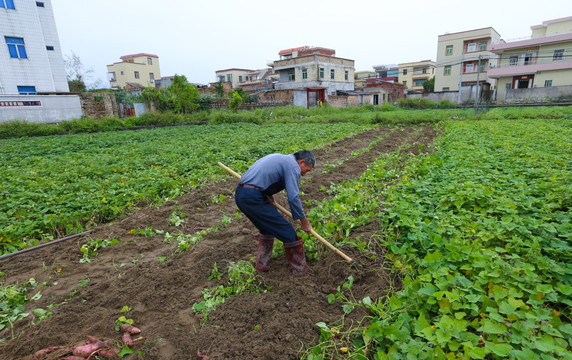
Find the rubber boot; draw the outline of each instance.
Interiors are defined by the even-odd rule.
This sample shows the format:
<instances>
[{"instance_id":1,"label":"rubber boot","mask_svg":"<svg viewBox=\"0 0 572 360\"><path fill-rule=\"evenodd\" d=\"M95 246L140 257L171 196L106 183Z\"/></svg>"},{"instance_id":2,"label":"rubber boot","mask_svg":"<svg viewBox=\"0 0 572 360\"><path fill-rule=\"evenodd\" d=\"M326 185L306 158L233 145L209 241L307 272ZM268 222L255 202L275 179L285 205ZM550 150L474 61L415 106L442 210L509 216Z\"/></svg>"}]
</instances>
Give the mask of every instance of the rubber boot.
<instances>
[{"instance_id":1,"label":"rubber boot","mask_svg":"<svg viewBox=\"0 0 572 360\"><path fill-rule=\"evenodd\" d=\"M305 252L304 253L303 241L300 237L299 240L295 242L289 243L284 243L285 254L288 263L291 267L293 275L309 275L309 269L306 263Z\"/></svg>"},{"instance_id":2,"label":"rubber boot","mask_svg":"<svg viewBox=\"0 0 572 360\"><path fill-rule=\"evenodd\" d=\"M256 260L257 261L256 268L259 271L263 271L265 272L269 271L270 266L269 265L272 254L274 242L274 237L271 235L266 235L260 234L259 238L259 242Z\"/></svg>"}]
</instances>

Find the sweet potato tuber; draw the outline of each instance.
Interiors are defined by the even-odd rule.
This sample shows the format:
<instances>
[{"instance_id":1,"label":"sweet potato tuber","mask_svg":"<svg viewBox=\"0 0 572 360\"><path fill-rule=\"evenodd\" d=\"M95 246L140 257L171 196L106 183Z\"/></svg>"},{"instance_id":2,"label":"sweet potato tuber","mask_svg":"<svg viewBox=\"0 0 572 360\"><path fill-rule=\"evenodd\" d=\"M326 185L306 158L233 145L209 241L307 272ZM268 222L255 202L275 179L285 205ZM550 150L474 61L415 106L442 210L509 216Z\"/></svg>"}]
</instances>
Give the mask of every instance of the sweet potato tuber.
<instances>
[{"instance_id":1,"label":"sweet potato tuber","mask_svg":"<svg viewBox=\"0 0 572 360\"><path fill-rule=\"evenodd\" d=\"M103 343L99 342L99 343L92 344L94 343L83 344L79 345L74 348L72 352L74 356L77 356L85 358L89 357L91 354L101 348Z\"/></svg>"},{"instance_id":2,"label":"sweet potato tuber","mask_svg":"<svg viewBox=\"0 0 572 360\"><path fill-rule=\"evenodd\" d=\"M141 331L140 329L129 324L122 324L121 327L120 327L123 332L126 332L132 335L135 335L141 333Z\"/></svg>"},{"instance_id":3,"label":"sweet potato tuber","mask_svg":"<svg viewBox=\"0 0 572 360\"><path fill-rule=\"evenodd\" d=\"M127 332L125 332L122 337L122 341L124 344L128 344L132 342L132 340L131 335Z\"/></svg>"},{"instance_id":4,"label":"sweet potato tuber","mask_svg":"<svg viewBox=\"0 0 572 360\"><path fill-rule=\"evenodd\" d=\"M98 352L98 354L108 359L117 359L120 352L120 349L118 348L111 348L109 349L103 349Z\"/></svg>"},{"instance_id":5,"label":"sweet potato tuber","mask_svg":"<svg viewBox=\"0 0 572 360\"><path fill-rule=\"evenodd\" d=\"M84 360L87 358L83 357L75 356L71 355L73 356L68 356L64 358L59 359L61 360Z\"/></svg>"},{"instance_id":6,"label":"sweet potato tuber","mask_svg":"<svg viewBox=\"0 0 572 360\"><path fill-rule=\"evenodd\" d=\"M43 358L54 351L59 349L62 347L58 346L53 346L51 347L39 350L34 353L34 359L41 359Z\"/></svg>"}]
</instances>

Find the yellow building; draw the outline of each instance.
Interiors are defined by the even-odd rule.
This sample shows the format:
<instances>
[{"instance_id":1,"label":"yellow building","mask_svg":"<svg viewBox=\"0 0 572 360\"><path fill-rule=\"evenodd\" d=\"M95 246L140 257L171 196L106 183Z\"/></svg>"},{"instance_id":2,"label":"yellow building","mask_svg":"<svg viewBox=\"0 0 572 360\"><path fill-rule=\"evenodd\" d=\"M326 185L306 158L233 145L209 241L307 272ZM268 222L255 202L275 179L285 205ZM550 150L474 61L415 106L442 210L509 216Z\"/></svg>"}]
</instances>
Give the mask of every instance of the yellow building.
<instances>
[{"instance_id":1,"label":"yellow building","mask_svg":"<svg viewBox=\"0 0 572 360\"><path fill-rule=\"evenodd\" d=\"M572 85L572 17L543 21L542 25L531 26L532 35L529 39L511 42L501 43L492 46L491 51L498 56L497 63L488 70L488 76L497 79L497 100L504 100L508 91L515 89L533 89Z\"/></svg>"},{"instance_id":2,"label":"yellow building","mask_svg":"<svg viewBox=\"0 0 572 360\"><path fill-rule=\"evenodd\" d=\"M127 55L119 57L122 61L107 66L108 72L108 78L112 88L129 89L138 88L155 87L155 80L161 79L159 57L156 55L144 53L139 54Z\"/></svg>"},{"instance_id":3,"label":"yellow building","mask_svg":"<svg viewBox=\"0 0 572 360\"><path fill-rule=\"evenodd\" d=\"M436 61L435 80L435 86L434 90L437 92L448 91L459 91L460 87L468 87L476 85L478 80L479 84L488 83L494 88L495 81L487 78L487 70L489 66L490 59L496 57L488 48L501 42L500 36L497 31L490 27L485 28L439 35Z\"/></svg>"},{"instance_id":4,"label":"yellow building","mask_svg":"<svg viewBox=\"0 0 572 360\"><path fill-rule=\"evenodd\" d=\"M429 80L435 76L435 71L436 63L431 60L423 60L416 62L402 63L398 65L399 71L398 82L410 90L424 92L423 83Z\"/></svg>"}]
</instances>

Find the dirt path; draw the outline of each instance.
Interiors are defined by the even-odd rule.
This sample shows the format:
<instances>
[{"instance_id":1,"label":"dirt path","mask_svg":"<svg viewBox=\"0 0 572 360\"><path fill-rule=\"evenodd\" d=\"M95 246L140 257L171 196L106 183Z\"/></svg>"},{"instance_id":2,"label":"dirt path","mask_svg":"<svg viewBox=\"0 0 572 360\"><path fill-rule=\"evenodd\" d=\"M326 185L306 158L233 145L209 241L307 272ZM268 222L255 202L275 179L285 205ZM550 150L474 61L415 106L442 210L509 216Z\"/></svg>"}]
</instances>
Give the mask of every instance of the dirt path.
<instances>
[{"instance_id":1,"label":"dirt path","mask_svg":"<svg viewBox=\"0 0 572 360\"><path fill-rule=\"evenodd\" d=\"M0 261L0 269L7 271L6 284L24 282L33 276L39 283L48 282L39 301L31 303L36 308L66 302L52 309L54 315L31 327L29 319L16 324L14 330L20 337L11 341L8 328L0 332L0 338L9 338L0 343L0 359L22 359L45 347L70 344L88 335L121 340L114 327L122 306L134 308L128 315L142 331L148 342L136 349L143 351L141 359L199 359L198 352L212 359L299 359L299 350L319 337L316 322L334 322L342 319L343 311L339 305L329 305L325 298L352 275L355 280L352 290L357 300L367 296L378 298L386 292L392 280L383 269L382 256L372 259L364 257L360 251L348 246L341 249L356 261L351 267L335 254L327 252L319 262L310 263L311 277L293 277L283 256L273 259L270 272L262 274L263 282L272 289L261 295L245 295L231 298L212 313L206 326L201 326L199 318L193 313L192 304L203 300L202 289L219 285L220 281L208 281L215 262L222 273L232 261L253 259L256 252L255 229L244 216L238 219L232 216L237 211L232 195L237 180L230 178L193 192L159 207L145 208L113 223L99 226L89 235ZM318 162L317 169L302 179L303 200L323 200L327 194L321 188L357 177L366 170L368 164L381 153L393 151L406 142L413 144L408 151L414 153L419 149L418 144L431 144L436 134L433 126L378 128L314 151ZM165 243L162 235L146 237L129 233L134 229L152 228L174 233L192 234L219 224L224 215L232 218L231 224L204 236L202 241L184 252L174 255L175 243ZM87 264L80 264L81 255L79 248L90 239L114 239L118 239L120 244L98 250L100 255ZM186 213L185 223L177 227L170 225L169 217L174 211ZM346 324L360 320L364 315L354 311L346 320ZM89 283L79 289L78 284L87 279ZM124 358L137 359L137 353ZM161 263L157 259L164 256L168 259ZM361 234L374 230L368 226ZM358 152L370 146L369 152ZM278 197L280 204L287 203Z\"/></svg>"}]
</instances>

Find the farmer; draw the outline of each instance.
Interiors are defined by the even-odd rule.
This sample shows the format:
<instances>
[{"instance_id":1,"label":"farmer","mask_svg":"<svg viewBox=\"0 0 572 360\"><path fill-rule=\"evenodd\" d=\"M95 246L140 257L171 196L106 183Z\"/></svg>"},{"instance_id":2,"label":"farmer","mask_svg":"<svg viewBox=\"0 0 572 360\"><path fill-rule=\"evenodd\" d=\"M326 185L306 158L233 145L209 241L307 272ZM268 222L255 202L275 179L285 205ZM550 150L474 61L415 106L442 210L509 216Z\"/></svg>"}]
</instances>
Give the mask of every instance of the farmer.
<instances>
[{"instance_id":1,"label":"farmer","mask_svg":"<svg viewBox=\"0 0 572 360\"><path fill-rule=\"evenodd\" d=\"M299 195L299 179L315 167L315 158L312 152L308 150L302 150L288 155L278 154L270 154L259 159L244 173L236 190L235 199L238 208L244 213L260 232L256 267L257 271L268 271L275 237L284 243L286 259L295 275L308 274L309 270L307 266L302 239L298 237L296 231L290 223L280 214L275 206L273 195L285 188L293 219L300 220L301 229L308 233L311 231L311 225L304 212Z\"/></svg>"}]
</instances>

